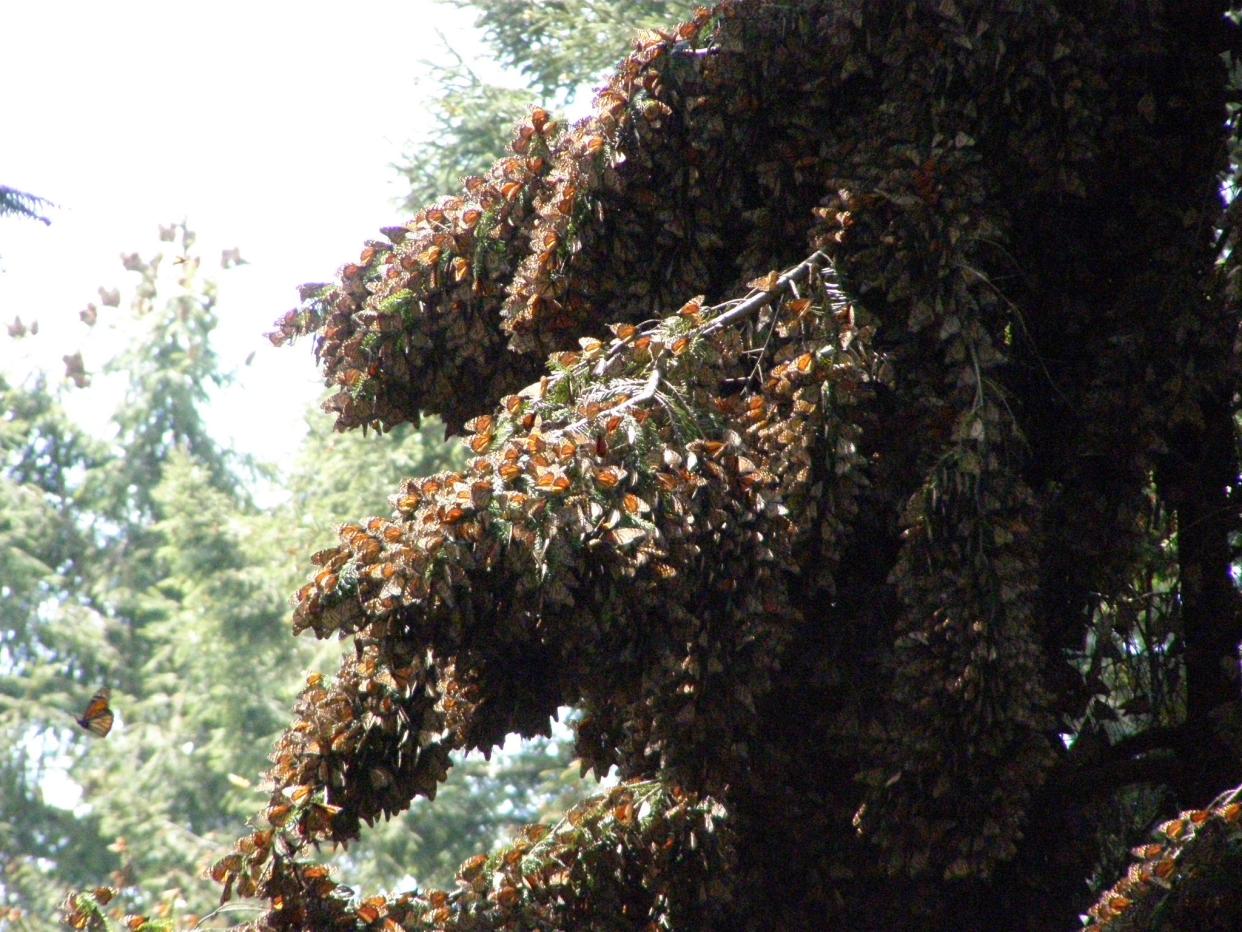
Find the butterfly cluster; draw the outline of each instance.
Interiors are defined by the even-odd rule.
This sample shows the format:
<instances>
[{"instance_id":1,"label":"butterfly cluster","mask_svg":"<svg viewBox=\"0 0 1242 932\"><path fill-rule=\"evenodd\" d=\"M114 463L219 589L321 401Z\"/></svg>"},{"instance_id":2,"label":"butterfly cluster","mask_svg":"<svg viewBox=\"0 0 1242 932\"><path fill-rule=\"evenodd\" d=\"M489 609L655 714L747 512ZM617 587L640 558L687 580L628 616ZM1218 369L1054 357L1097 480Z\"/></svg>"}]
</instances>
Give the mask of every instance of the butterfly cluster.
<instances>
[{"instance_id":1,"label":"butterfly cluster","mask_svg":"<svg viewBox=\"0 0 1242 932\"><path fill-rule=\"evenodd\" d=\"M1174 928L1187 921L1195 924L1196 906L1191 906L1186 917L1178 916L1179 904L1168 895L1177 887L1181 900L1207 905L1206 914L1212 915L1211 901L1232 885L1230 862L1235 862L1242 835L1242 786L1224 795L1207 808L1183 811L1175 818L1161 823L1155 831L1156 840L1136 847L1131 851L1135 860L1124 877L1103 893L1089 911L1090 927L1119 932L1136 932L1156 927L1158 918L1171 923Z\"/></svg>"},{"instance_id":2,"label":"butterfly cluster","mask_svg":"<svg viewBox=\"0 0 1242 932\"><path fill-rule=\"evenodd\" d=\"M1195 108L1194 68L1220 69L1210 50L1161 27L1161 49L1149 41L1157 4L1124 18L1066 4L735 2L698 12L683 28L642 38L598 95L594 114L571 128L536 109L493 170L363 250L332 284L308 286L272 338L311 337L329 383L338 427L386 429L433 411L466 437L474 458L462 471L403 481L387 514L348 521L297 594L293 628L353 639L355 652L334 677L311 679L273 756L271 798L252 832L212 872L230 894L266 898L265 927L588 925L615 904L602 895L594 914L583 891L613 889L617 860L685 852L657 819L635 834L622 796L598 832L563 837L551 862L534 834L462 871L458 891L350 900L309 848L351 841L364 825L435 793L453 749L490 748L508 732L539 734L558 705L578 705L577 750L586 767L660 785L687 819L718 803L737 840L712 867L757 926L873 927L899 903L934 925L964 907L958 884L996 892L968 904L979 927L995 926L994 902L1040 903L1048 862L1042 818L1074 776L1059 731L1081 714L1087 685L1064 655L1091 630L1094 607L1123 591L1139 566L1143 510L1169 474L1210 499L1234 477L1197 478L1167 451L1193 448L1221 396L1236 324L1236 296L1211 301L1180 271L1214 266L1204 209L1220 192L1215 163L1222 106ZM1114 920L1172 875L1164 852L1101 908ZM1161 67L1130 68L1135 47ZM1196 144L1164 151L1193 126ZM1227 850L1203 841L1205 862Z\"/></svg>"},{"instance_id":3,"label":"butterfly cluster","mask_svg":"<svg viewBox=\"0 0 1242 932\"><path fill-rule=\"evenodd\" d=\"M431 410L466 430L475 458L466 472L407 481L393 500L394 515L344 525L339 546L315 555L315 576L298 594L294 629L356 637L361 665L390 675L425 657L406 687L396 690L347 666L325 700L364 718L372 697L388 696L391 709L367 730L322 730L308 708L276 753L274 807L291 785L318 801L298 811L295 834L302 840L348 840L359 825L433 792L448 748L490 746L508 730L537 731L558 704L574 700L583 712L577 747L586 765L641 777L654 773L706 792L747 784L758 704L773 688L775 663L801 616L789 597L789 572L801 570L828 594L867 486L868 393L881 362L841 301L773 274L749 283L773 311L722 325L730 311L684 295L727 288L796 230L843 263L860 263L853 240L890 205L825 175L814 145L798 149L823 126L812 113L765 108L791 72L744 77L731 65L732 42L771 40L773 23L726 5L716 21L702 14L683 31L641 42L596 100L596 117L564 133L538 110L488 178L468 181L466 194L424 211L389 244L370 244L334 285L308 290L306 305L283 320L277 339L312 332L327 375L342 388L329 404L341 426L387 427ZM974 467L1001 472L1009 423L999 405L982 405L951 386L931 437L963 442L958 469L930 480L954 485ZM944 761L934 751L956 737L908 727L852 751L884 773L902 765L933 771ZM927 690L956 675L975 643L903 637L899 644L929 645L941 655L908 657L912 674L892 707L919 706ZM1036 780L1046 764L1037 688L1015 698L1027 712L992 711L998 749L1029 739L1024 780ZM954 351L914 330L913 348L929 353L902 377L940 384L946 352L996 365L988 330L959 326ZM872 812L919 820L920 779L883 784ZM941 572L913 558L920 539L912 534L897 582L916 618L922 587ZM962 869L985 865L1010 843L1024 796L1019 783L995 844ZM933 167L905 177L928 210L949 200ZM1020 599L1003 631L1018 637L1012 664L1030 663ZM1011 534L1023 524L1021 483L995 510ZM515 391L549 349L551 373L525 390ZM882 846L899 838L868 818L859 824ZM474 418L468 406L488 396L501 399L494 413ZM383 776L362 778L356 760L385 761ZM645 329L637 322L684 301L681 311ZM989 593L967 582L962 611ZM898 867L929 845L919 837L913 851L893 850ZM566 334L590 332L575 350L562 349ZM722 220L743 218L742 233L730 239ZM466 379L481 390L469 399L459 389ZM964 708L951 721L971 722L976 710ZM755 161L761 137L778 140ZM973 790L943 799L951 810ZM982 790L987 817L998 801Z\"/></svg>"},{"instance_id":4,"label":"butterfly cluster","mask_svg":"<svg viewBox=\"0 0 1242 932\"><path fill-rule=\"evenodd\" d=\"M627 923L654 916L673 927L701 928L723 920L729 905L722 872L731 860L733 842L724 809L716 799L695 797L656 781L630 781L569 810L556 825L528 825L501 853L471 857L460 867L456 890L419 890L388 896L357 897L324 866L304 860L292 860L271 848L271 830L252 835L247 847L268 864L262 884L280 912L266 921L276 927L477 930L540 922L555 928L564 924L566 916L595 915L602 906ZM240 851L214 863L211 875L231 885L242 860ZM638 892L632 888L627 878L637 875L651 878Z\"/></svg>"},{"instance_id":5,"label":"butterfly cluster","mask_svg":"<svg viewBox=\"0 0 1242 932\"><path fill-rule=\"evenodd\" d=\"M338 388L327 406L341 429L364 426L383 430L434 412L454 431L477 412L477 402L460 391L462 385L476 386L478 397L496 399L538 377L545 356L582 336L605 337L609 323L639 323L699 292L726 294L756 274L805 256L805 234L772 208L743 204L785 154L755 166L749 160L763 129L746 120L756 102L724 94L737 72L719 67L710 27L718 20L704 7L689 22L668 33L643 37L596 98L594 115L569 128L537 108L515 134L509 154L487 176L466 179L464 192L419 212L408 225L384 230L391 242L370 242L333 284L305 286L302 305L284 316L271 336L276 343L311 334L328 383ZM819 195L809 164L803 160L788 180L811 202ZM705 105L718 97L739 110L736 120ZM735 219L740 209L748 220L740 230Z\"/></svg>"},{"instance_id":6,"label":"butterfly cluster","mask_svg":"<svg viewBox=\"0 0 1242 932\"><path fill-rule=\"evenodd\" d=\"M755 279L741 298L715 307L696 297L652 325L615 324L612 340L583 339L579 350L552 354L549 374L467 424L474 458L466 471L407 481L392 498L393 514L341 526L339 545L314 556L318 569L298 594L293 627L323 636L353 636L358 650L331 682L315 677L298 701L298 719L273 752L273 798L262 819L294 854L308 841L349 841L364 823L403 810L415 795L434 796L453 748L490 748L509 732L540 733L558 706L575 699L584 713L577 744L585 766L643 779L656 769L675 782L711 790L746 781L756 699L769 688L774 660L798 617L783 595L787 568L797 563L789 503L808 509L813 483L835 490L840 512L822 523L823 570L865 463L852 444L858 434L838 414L867 397L878 370L867 327L858 325L822 254L792 268ZM258 849L231 855L218 872L231 892L271 894L276 861ZM831 448L834 466L825 476L814 453ZM629 684L644 676L652 685L635 697Z\"/></svg>"}]
</instances>

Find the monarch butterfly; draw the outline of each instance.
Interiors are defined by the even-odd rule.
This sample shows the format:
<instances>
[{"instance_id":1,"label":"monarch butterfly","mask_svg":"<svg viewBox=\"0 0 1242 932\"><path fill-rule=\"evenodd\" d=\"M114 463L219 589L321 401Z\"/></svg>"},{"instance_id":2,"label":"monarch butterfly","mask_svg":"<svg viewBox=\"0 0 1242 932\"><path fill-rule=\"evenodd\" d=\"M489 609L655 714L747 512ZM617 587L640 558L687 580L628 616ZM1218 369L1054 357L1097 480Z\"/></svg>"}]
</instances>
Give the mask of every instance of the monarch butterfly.
<instances>
[{"instance_id":1,"label":"monarch butterfly","mask_svg":"<svg viewBox=\"0 0 1242 932\"><path fill-rule=\"evenodd\" d=\"M106 737L111 729L114 717L109 705L111 690L105 687L96 692L88 704L82 716L77 719L78 724L84 729L101 738Z\"/></svg>"}]
</instances>

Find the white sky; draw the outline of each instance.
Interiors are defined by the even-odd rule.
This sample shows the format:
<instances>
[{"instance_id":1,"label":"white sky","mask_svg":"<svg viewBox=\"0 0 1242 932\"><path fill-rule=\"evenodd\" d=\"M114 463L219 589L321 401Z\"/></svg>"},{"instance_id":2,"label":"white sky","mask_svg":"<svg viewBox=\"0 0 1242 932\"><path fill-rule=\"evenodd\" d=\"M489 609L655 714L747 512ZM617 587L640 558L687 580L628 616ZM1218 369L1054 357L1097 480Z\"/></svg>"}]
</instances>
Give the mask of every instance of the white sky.
<instances>
[{"instance_id":1,"label":"white sky","mask_svg":"<svg viewBox=\"0 0 1242 932\"><path fill-rule=\"evenodd\" d=\"M198 234L204 270L221 282L215 345L225 369L237 368L241 383L212 404L209 419L218 438L270 462L288 462L304 432L304 411L322 387L306 341L277 350L262 336L277 317L295 304L298 283L327 280L384 226L407 219L394 205L404 188L392 166L429 124L426 87L415 86L424 60L442 58L438 28L473 65L480 64L469 11L424 0L373 0L369 3L145 0L97 2L4 3L5 48L0 61L0 183L56 201L51 226L16 218L0 220L0 323L38 320L40 335L14 342L0 329L0 370L15 374L37 361L59 379L62 355L82 349L88 371L97 370L111 352L107 319L124 311L100 306L100 325L88 332L77 315L102 285L131 287L137 276L120 268L121 252L173 252L172 244L158 242L158 226L185 219ZM112 407L106 390L69 393L78 416L99 425ZM216 264L220 249L237 246L250 264L221 274ZM496 80L500 72L484 60L480 76Z\"/></svg>"}]
</instances>

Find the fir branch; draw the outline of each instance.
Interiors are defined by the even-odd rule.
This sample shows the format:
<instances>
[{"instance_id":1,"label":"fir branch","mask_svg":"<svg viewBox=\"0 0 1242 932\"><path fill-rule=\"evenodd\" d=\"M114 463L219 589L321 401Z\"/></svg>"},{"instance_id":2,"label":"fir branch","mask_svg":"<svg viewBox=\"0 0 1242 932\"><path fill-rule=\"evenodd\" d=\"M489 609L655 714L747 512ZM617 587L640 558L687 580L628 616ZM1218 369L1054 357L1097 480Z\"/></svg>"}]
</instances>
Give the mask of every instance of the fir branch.
<instances>
[{"instance_id":1,"label":"fir branch","mask_svg":"<svg viewBox=\"0 0 1242 932\"><path fill-rule=\"evenodd\" d=\"M37 220L46 225L50 225L51 219L43 215L38 211L57 206L44 198L6 186L0 185L0 216L15 215Z\"/></svg>"}]
</instances>

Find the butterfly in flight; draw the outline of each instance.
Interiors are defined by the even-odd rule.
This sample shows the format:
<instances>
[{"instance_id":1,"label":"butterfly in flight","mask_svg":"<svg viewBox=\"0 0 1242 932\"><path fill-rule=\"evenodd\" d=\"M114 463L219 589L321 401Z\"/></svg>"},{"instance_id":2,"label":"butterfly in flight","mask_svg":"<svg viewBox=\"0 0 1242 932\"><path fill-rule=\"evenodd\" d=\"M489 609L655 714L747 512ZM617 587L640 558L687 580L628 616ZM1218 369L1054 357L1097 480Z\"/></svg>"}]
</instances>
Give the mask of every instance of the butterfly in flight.
<instances>
[{"instance_id":1,"label":"butterfly in flight","mask_svg":"<svg viewBox=\"0 0 1242 932\"><path fill-rule=\"evenodd\" d=\"M88 704L82 716L76 719L79 725L86 730L101 738L106 737L111 729L114 718L113 713L109 706L111 690L105 687L96 692Z\"/></svg>"}]
</instances>

